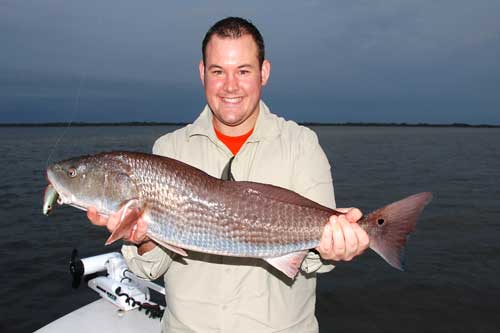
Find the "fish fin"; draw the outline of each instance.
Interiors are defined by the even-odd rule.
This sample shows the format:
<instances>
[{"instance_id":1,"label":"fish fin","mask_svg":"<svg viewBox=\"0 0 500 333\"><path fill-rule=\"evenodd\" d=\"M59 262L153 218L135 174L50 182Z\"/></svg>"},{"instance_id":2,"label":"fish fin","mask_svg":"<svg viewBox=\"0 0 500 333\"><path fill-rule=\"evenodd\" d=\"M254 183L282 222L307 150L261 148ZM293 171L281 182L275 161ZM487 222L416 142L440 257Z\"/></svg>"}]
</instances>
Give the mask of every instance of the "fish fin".
<instances>
[{"instance_id":1,"label":"fish fin","mask_svg":"<svg viewBox=\"0 0 500 333\"><path fill-rule=\"evenodd\" d=\"M308 207L314 209L325 211L332 215L338 215L335 210L331 209L302 196L302 195L284 188L269 184L259 183L248 181L239 181L230 185L242 191L247 195L257 196L279 202L288 204Z\"/></svg>"},{"instance_id":2,"label":"fish fin","mask_svg":"<svg viewBox=\"0 0 500 333\"><path fill-rule=\"evenodd\" d=\"M138 199L132 199L125 202L122 206L118 212L120 213L120 219L117 226L107 240L105 244L106 246L120 239L129 237L136 226L135 221L142 215L143 209L140 207Z\"/></svg>"},{"instance_id":3,"label":"fish fin","mask_svg":"<svg viewBox=\"0 0 500 333\"><path fill-rule=\"evenodd\" d=\"M148 236L152 239L157 243L162 246L168 249L173 252L178 254L184 257L188 256L187 252L183 249L174 245L173 245L157 239L157 238L150 236Z\"/></svg>"},{"instance_id":4,"label":"fish fin","mask_svg":"<svg viewBox=\"0 0 500 333\"><path fill-rule=\"evenodd\" d=\"M370 248L378 254L392 266L400 270L404 270L404 248L410 233L415 230L417 220L424 208L432 200L432 194L429 192L423 192L408 197L399 201L392 203L369 214L360 223L361 225L365 224L367 232L370 238Z\"/></svg>"},{"instance_id":5,"label":"fish fin","mask_svg":"<svg viewBox=\"0 0 500 333\"><path fill-rule=\"evenodd\" d=\"M293 279L297 274L303 260L308 253L306 249L305 251L294 252L278 257L264 258L264 260L274 267L282 272L290 278Z\"/></svg>"}]
</instances>

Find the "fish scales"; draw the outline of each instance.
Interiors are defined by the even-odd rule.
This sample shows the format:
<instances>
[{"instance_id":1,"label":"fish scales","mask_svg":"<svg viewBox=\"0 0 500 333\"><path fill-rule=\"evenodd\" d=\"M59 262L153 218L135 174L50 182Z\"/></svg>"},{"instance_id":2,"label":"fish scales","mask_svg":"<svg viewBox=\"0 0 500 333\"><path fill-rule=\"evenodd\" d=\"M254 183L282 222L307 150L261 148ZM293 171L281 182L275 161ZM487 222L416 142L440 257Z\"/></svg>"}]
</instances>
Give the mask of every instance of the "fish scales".
<instances>
[{"instance_id":1,"label":"fish scales","mask_svg":"<svg viewBox=\"0 0 500 333\"><path fill-rule=\"evenodd\" d=\"M315 248L319 243L325 225L331 215L343 214L286 189L266 184L244 181L226 181L215 178L198 169L173 159L149 154L129 152L110 152L70 159L53 164L47 170L47 177L50 183L46 189L43 210L48 214L55 200L83 209L95 206L100 214L108 215L121 211L120 223L108 240L108 243L124 237L129 237L137 214L141 214L148 225L147 234L157 242L182 255L187 255L183 249L222 255L261 258L291 277L295 276L307 250ZM391 265L399 269L403 268L402 256L407 237L415 228L417 219L432 197L431 192L422 192L385 206L363 217L358 223L369 235L371 248L380 255Z\"/></svg>"},{"instance_id":2,"label":"fish scales","mask_svg":"<svg viewBox=\"0 0 500 333\"><path fill-rule=\"evenodd\" d=\"M200 249L213 253L240 256L272 256L303 249L305 244L317 244L323 227L331 213L328 209L319 210L320 214L310 208L286 203L273 198L267 198L256 190L250 189L235 182L227 182L219 180L177 161L161 159L162 163L154 163L149 159L130 156L131 177L137 181L141 201L145 201L146 207L153 207L147 211L152 236L183 248Z\"/></svg>"}]
</instances>

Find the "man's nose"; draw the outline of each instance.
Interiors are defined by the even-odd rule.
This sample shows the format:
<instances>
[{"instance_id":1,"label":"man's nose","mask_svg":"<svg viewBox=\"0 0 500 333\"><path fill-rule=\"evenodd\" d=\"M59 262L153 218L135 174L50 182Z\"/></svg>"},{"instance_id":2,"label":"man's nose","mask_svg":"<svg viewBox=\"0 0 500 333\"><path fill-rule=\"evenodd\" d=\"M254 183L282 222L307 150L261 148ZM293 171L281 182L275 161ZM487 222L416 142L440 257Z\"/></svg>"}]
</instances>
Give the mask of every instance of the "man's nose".
<instances>
[{"instance_id":1,"label":"man's nose","mask_svg":"<svg viewBox=\"0 0 500 333\"><path fill-rule=\"evenodd\" d=\"M234 76L236 75L228 75L225 81L225 83L224 87L226 91L231 92L237 91L238 87L238 79Z\"/></svg>"}]
</instances>

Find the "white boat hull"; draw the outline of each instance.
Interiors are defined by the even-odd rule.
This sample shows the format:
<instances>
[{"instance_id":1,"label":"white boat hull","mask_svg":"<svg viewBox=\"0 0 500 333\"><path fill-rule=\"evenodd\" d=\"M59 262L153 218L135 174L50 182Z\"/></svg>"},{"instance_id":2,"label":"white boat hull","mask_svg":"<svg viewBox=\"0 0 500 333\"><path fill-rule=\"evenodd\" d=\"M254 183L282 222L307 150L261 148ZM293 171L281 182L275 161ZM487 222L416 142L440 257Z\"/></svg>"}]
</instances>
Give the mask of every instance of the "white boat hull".
<instances>
[{"instance_id":1,"label":"white boat hull","mask_svg":"<svg viewBox=\"0 0 500 333\"><path fill-rule=\"evenodd\" d=\"M158 318L154 319L145 314L144 310L140 311L136 309L124 312L109 302L103 299L99 299L68 314L52 322L36 331L38 333L55 333L64 332L79 333L100 332L113 333L118 332L122 333L143 332L161 332L161 323Z\"/></svg>"}]
</instances>

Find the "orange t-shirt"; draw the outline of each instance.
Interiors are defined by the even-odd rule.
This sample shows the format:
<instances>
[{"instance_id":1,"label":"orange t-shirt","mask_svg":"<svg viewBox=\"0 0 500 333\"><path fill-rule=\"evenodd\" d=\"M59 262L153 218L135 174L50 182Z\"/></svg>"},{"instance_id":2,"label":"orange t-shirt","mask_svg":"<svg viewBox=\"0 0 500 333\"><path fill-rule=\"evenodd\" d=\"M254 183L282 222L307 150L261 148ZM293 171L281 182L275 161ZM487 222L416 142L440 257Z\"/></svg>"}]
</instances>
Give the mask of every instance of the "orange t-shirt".
<instances>
[{"instance_id":1,"label":"orange t-shirt","mask_svg":"<svg viewBox=\"0 0 500 333\"><path fill-rule=\"evenodd\" d=\"M253 127L250 131L243 135L239 136L229 136L225 135L220 132L214 127L215 132L217 137L226 145L233 154L234 155L236 155L245 142L252 133L253 131Z\"/></svg>"}]
</instances>

